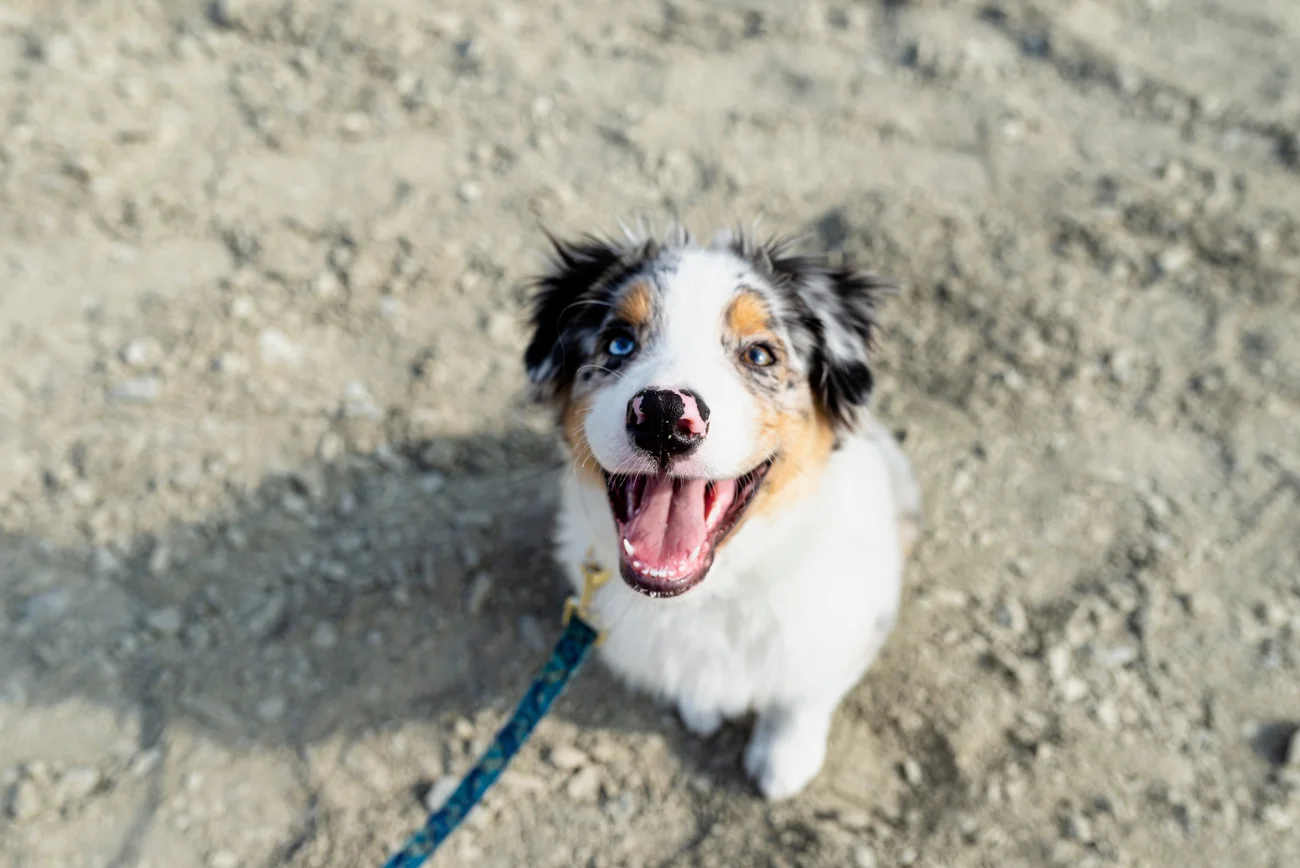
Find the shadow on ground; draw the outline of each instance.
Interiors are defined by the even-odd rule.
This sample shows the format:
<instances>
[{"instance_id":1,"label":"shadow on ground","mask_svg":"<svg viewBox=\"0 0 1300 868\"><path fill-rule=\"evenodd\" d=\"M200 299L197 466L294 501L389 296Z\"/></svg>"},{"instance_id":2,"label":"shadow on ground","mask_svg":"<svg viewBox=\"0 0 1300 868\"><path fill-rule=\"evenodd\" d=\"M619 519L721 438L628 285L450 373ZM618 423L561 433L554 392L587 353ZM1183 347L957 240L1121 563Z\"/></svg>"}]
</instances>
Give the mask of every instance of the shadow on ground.
<instances>
[{"instance_id":1,"label":"shadow on ground","mask_svg":"<svg viewBox=\"0 0 1300 868\"><path fill-rule=\"evenodd\" d=\"M5 699L27 705L90 701L133 723L140 752L164 746L168 729L181 723L230 746L285 745L300 753L313 743L341 734L348 737L414 720L436 721L510 709L557 636L565 588L549 549L560 462L549 439L520 431L500 435L419 443L399 451L298 469L266 480L226 513L132 541L122 550L71 550L30 539L0 538L0 562L18 584L16 630L0 640L6 657L30 664L0 683ZM744 787L735 765L743 737L732 732L706 750L682 737L667 711L622 690L599 666L588 666L555 712L582 727L627 730L658 728L700 764Z\"/></svg>"}]
</instances>

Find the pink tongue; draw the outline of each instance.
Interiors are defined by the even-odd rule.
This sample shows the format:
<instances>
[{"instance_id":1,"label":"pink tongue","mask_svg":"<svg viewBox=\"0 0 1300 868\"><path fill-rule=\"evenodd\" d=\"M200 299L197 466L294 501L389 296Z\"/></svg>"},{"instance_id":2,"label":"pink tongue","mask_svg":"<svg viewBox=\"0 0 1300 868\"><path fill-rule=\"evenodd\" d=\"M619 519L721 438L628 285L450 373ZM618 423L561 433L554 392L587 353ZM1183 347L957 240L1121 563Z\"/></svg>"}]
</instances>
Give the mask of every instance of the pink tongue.
<instances>
[{"instance_id":1,"label":"pink tongue","mask_svg":"<svg viewBox=\"0 0 1300 868\"><path fill-rule=\"evenodd\" d=\"M703 545L708 535L705 517L705 480L679 479L663 476L647 478L639 507L624 527L624 537L633 549L631 557L654 569L671 569L690 560L693 553Z\"/></svg>"}]
</instances>

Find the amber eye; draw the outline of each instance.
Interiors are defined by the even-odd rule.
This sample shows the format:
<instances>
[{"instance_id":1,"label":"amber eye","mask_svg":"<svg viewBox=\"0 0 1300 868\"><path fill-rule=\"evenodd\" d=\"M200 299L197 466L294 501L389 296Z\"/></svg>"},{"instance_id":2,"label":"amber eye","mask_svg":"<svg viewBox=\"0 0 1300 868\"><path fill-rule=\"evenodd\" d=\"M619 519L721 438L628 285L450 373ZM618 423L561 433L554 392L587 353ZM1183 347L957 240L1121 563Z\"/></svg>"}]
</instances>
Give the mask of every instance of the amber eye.
<instances>
[{"instance_id":1,"label":"amber eye","mask_svg":"<svg viewBox=\"0 0 1300 868\"><path fill-rule=\"evenodd\" d=\"M756 344L748 347L744 350L742 355L745 362L754 367L768 367L775 363L776 360L775 355L771 348L763 344Z\"/></svg>"}]
</instances>

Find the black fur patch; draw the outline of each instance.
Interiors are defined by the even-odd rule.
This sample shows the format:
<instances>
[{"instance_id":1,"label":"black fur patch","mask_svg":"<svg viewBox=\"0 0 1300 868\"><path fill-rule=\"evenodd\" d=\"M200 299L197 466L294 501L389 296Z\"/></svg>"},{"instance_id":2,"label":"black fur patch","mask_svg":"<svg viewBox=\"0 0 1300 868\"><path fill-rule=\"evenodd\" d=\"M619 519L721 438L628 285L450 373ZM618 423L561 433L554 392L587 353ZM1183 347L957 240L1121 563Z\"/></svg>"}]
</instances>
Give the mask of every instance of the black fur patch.
<instances>
[{"instance_id":1,"label":"black fur patch","mask_svg":"<svg viewBox=\"0 0 1300 868\"><path fill-rule=\"evenodd\" d=\"M769 280L780 296L784 313L782 318L797 345L795 350L808 361L810 383L831 422L841 429L853 426L858 409L868 404L874 382L869 359L879 327L878 313L884 296L897 291L893 284L876 276L845 266L833 266L823 257L791 253L789 240L776 240L761 244L743 235L732 242L732 249Z\"/></svg>"},{"instance_id":2,"label":"black fur patch","mask_svg":"<svg viewBox=\"0 0 1300 868\"><path fill-rule=\"evenodd\" d=\"M523 356L527 372L541 399L553 399L571 385L585 358L584 343L595 340L608 316L614 291L658 251L658 244L648 241L630 249L591 235L576 242L561 241L547 234L553 247L552 268L535 281L532 321L534 335Z\"/></svg>"}]
</instances>

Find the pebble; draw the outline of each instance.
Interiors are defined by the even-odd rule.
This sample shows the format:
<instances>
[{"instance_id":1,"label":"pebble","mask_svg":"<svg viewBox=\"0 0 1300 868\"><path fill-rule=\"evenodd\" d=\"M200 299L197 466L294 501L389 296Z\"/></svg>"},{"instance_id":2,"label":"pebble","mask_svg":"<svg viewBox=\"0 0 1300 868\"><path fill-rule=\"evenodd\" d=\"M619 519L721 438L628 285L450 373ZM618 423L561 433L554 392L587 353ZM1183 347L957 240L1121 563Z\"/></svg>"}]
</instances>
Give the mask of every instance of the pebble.
<instances>
[{"instance_id":1,"label":"pebble","mask_svg":"<svg viewBox=\"0 0 1300 868\"><path fill-rule=\"evenodd\" d=\"M257 342L259 355L264 363L276 365L291 365L296 363L301 359L302 351L285 333L277 329L269 328L264 330L258 335Z\"/></svg>"},{"instance_id":2,"label":"pebble","mask_svg":"<svg viewBox=\"0 0 1300 868\"><path fill-rule=\"evenodd\" d=\"M1063 698L1068 702L1076 702L1082 699L1088 695L1089 689L1086 681L1076 676L1067 678L1061 685L1061 690Z\"/></svg>"},{"instance_id":3,"label":"pebble","mask_svg":"<svg viewBox=\"0 0 1300 868\"><path fill-rule=\"evenodd\" d=\"M1289 741L1286 756L1286 763L1289 768L1296 769L1300 769L1300 727L1292 735Z\"/></svg>"},{"instance_id":4,"label":"pebble","mask_svg":"<svg viewBox=\"0 0 1300 868\"><path fill-rule=\"evenodd\" d=\"M914 759L909 757L905 759L902 765L903 774L908 783L914 787L920 786L924 780L924 774L921 765Z\"/></svg>"},{"instance_id":5,"label":"pebble","mask_svg":"<svg viewBox=\"0 0 1300 868\"><path fill-rule=\"evenodd\" d=\"M238 868L239 862L238 857L229 851L222 850L213 855L209 861L210 868Z\"/></svg>"},{"instance_id":6,"label":"pebble","mask_svg":"<svg viewBox=\"0 0 1300 868\"><path fill-rule=\"evenodd\" d=\"M71 768L60 776L54 790L54 800L61 807L82 801L91 795L100 785L103 779L100 773L96 768Z\"/></svg>"},{"instance_id":7,"label":"pebble","mask_svg":"<svg viewBox=\"0 0 1300 868\"><path fill-rule=\"evenodd\" d=\"M853 863L856 868L876 868L877 864L877 859L873 850L866 846L858 846L853 852Z\"/></svg>"},{"instance_id":8,"label":"pebble","mask_svg":"<svg viewBox=\"0 0 1300 868\"><path fill-rule=\"evenodd\" d=\"M551 750L548 758L551 764L559 770L572 771L583 767L589 764L589 758L580 750L569 745L558 745Z\"/></svg>"},{"instance_id":9,"label":"pebble","mask_svg":"<svg viewBox=\"0 0 1300 868\"><path fill-rule=\"evenodd\" d=\"M486 573L480 573L474 578L467 596L467 612L472 616L480 615L492 590L493 583L490 575Z\"/></svg>"},{"instance_id":10,"label":"pebble","mask_svg":"<svg viewBox=\"0 0 1300 868\"><path fill-rule=\"evenodd\" d=\"M1049 650L1047 656L1047 664L1052 680L1058 683L1062 682L1068 675L1071 663L1071 651L1066 645L1058 645Z\"/></svg>"},{"instance_id":11,"label":"pebble","mask_svg":"<svg viewBox=\"0 0 1300 868\"><path fill-rule=\"evenodd\" d=\"M1087 844L1093 840L1093 834L1090 821L1084 816L1080 814L1071 814L1062 821L1062 831L1065 837Z\"/></svg>"},{"instance_id":12,"label":"pebble","mask_svg":"<svg viewBox=\"0 0 1300 868\"><path fill-rule=\"evenodd\" d=\"M285 614L286 608L286 602L284 597L279 593L270 595L248 618L245 626L251 635L259 637L266 635L274 631L280 624Z\"/></svg>"},{"instance_id":13,"label":"pebble","mask_svg":"<svg viewBox=\"0 0 1300 868\"><path fill-rule=\"evenodd\" d=\"M1026 613L1023 606L1013 598L1009 598L1002 601L995 612L995 619L999 625L1018 634L1023 633L1027 628L1028 623Z\"/></svg>"},{"instance_id":14,"label":"pebble","mask_svg":"<svg viewBox=\"0 0 1300 868\"><path fill-rule=\"evenodd\" d=\"M1176 246L1165 249L1158 255L1157 262L1162 271L1168 274L1172 274L1182 271L1192 261L1192 255L1185 247Z\"/></svg>"},{"instance_id":15,"label":"pebble","mask_svg":"<svg viewBox=\"0 0 1300 868\"><path fill-rule=\"evenodd\" d=\"M33 624L39 624L57 619L67 611L71 602L70 593L65 589L57 589L35 595L26 601L21 608L21 620Z\"/></svg>"},{"instance_id":16,"label":"pebble","mask_svg":"<svg viewBox=\"0 0 1300 868\"><path fill-rule=\"evenodd\" d=\"M184 622L183 615L177 607L167 607L150 612L146 617L146 623L154 631L165 636L173 636L180 632Z\"/></svg>"},{"instance_id":17,"label":"pebble","mask_svg":"<svg viewBox=\"0 0 1300 868\"><path fill-rule=\"evenodd\" d=\"M476 182L468 181L461 184L458 189L458 195L462 202L468 203L472 203L476 201L481 197L482 193L481 187Z\"/></svg>"},{"instance_id":18,"label":"pebble","mask_svg":"<svg viewBox=\"0 0 1300 868\"><path fill-rule=\"evenodd\" d=\"M162 761L162 752L157 747L139 752L130 762L128 772L135 777L142 777L148 774L158 767Z\"/></svg>"},{"instance_id":19,"label":"pebble","mask_svg":"<svg viewBox=\"0 0 1300 868\"><path fill-rule=\"evenodd\" d=\"M282 719L287 709L287 702L283 696L270 696L257 703L256 712L259 718L267 723L273 723Z\"/></svg>"},{"instance_id":20,"label":"pebble","mask_svg":"<svg viewBox=\"0 0 1300 868\"><path fill-rule=\"evenodd\" d=\"M31 819L37 816L43 811L45 806L38 788L32 780L25 778L15 783L10 792L8 808L10 816L20 821Z\"/></svg>"},{"instance_id":21,"label":"pebble","mask_svg":"<svg viewBox=\"0 0 1300 868\"><path fill-rule=\"evenodd\" d=\"M544 628L537 617L530 615L525 615L520 617L518 624L519 635L527 647L534 652L540 652L545 650L546 640Z\"/></svg>"},{"instance_id":22,"label":"pebble","mask_svg":"<svg viewBox=\"0 0 1300 868\"><path fill-rule=\"evenodd\" d=\"M594 800L598 794L600 783L600 776L598 770L594 767L589 766L580 770L571 778L566 786L566 793L569 798L578 802L589 802Z\"/></svg>"},{"instance_id":23,"label":"pebble","mask_svg":"<svg viewBox=\"0 0 1300 868\"><path fill-rule=\"evenodd\" d=\"M111 392L111 397L119 401L130 403L150 403L156 400L161 390L161 383L160 378L154 375L145 375L127 380L114 387Z\"/></svg>"},{"instance_id":24,"label":"pebble","mask_svg":"<svg viewBox=\"0 0 1300 868\"><path fill-rule=\"evenodd\" d=\"M314 630L311 639L312 645L319 649L326 650L336 647L338 640L338 634L334 626L325 622L317 624Z\"/></svg>"},{"instance_id":25,"label":"pebble","mask_svg":"<svg viewBox=\"0 0 1300 868\"><path fill-rule=\"evenodd\" d=\"M154 338L136 338L125 345L120 352L120 356L123 362L133 368L143 368L157 363L162 355L162 349L160 343Z\"/></svg>"},{"instance_id":26,"label":"pebble","mask_svg":"<svg viewBox=\"0 0 1300 868\"><path fill-rule=\"evenodd\" d=\"M437 811L455 791L459 783L458 779L450 776L446 776L441 778L430 788L425 797L424 804L427 811Z\"/></svg>"}]
</instances>

